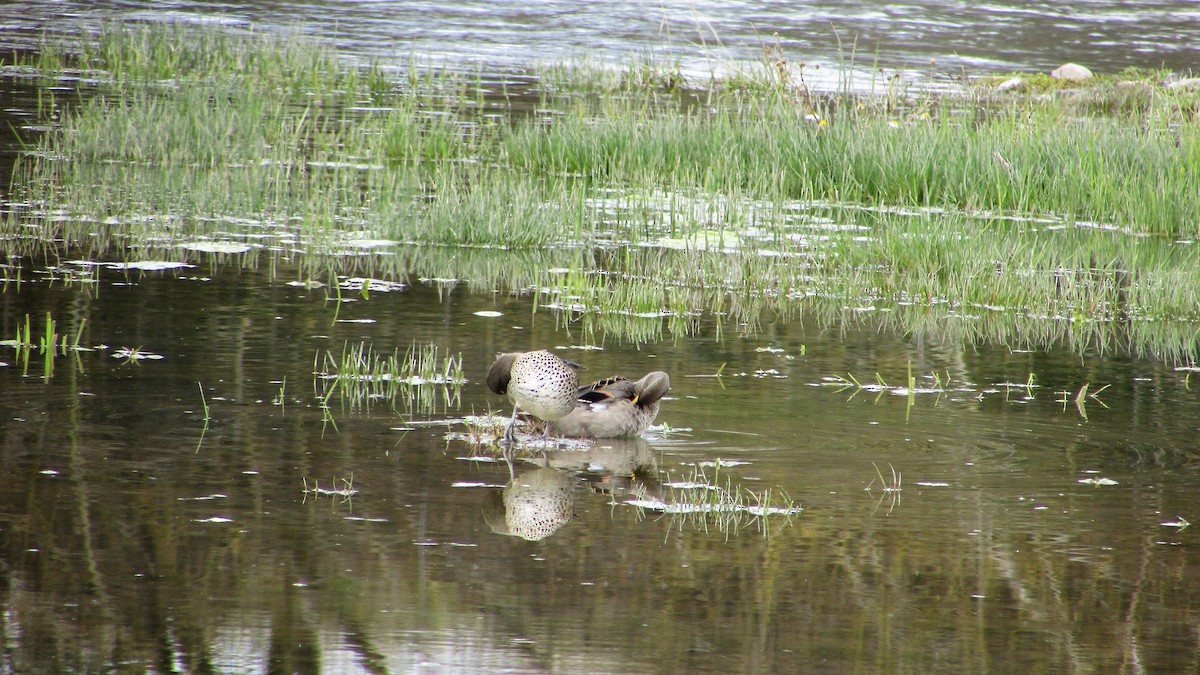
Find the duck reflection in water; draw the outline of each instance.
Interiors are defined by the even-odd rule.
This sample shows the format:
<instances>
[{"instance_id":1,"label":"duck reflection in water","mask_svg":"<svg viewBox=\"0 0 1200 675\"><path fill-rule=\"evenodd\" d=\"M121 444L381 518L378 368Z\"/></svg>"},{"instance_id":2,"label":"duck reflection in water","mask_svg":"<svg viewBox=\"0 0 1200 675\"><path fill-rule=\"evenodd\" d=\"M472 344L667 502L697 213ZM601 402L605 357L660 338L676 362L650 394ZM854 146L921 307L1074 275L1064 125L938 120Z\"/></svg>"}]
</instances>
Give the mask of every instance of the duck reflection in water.
<instances>
[{"instance_id":1,"label":"duck reflection in water","mask_svg":"<svg viewBox=\"0 0 1200 675\"><path fill-rule=\"evenodd\" d=\"M553 450L543 453L541 458L532 460L536 463L543 460L547 466L573 472L594 492L615 496L625 494L641 498L651 494L657 494L661 489L658 479L657 457L649 443L644 439L639 437L630 439L615 439L598 441L585 451L573 450Z\"/></svg>"},{"instance_id":2,"label":"duck reflection in water","mask_svg":"<svg viewBox=\"0 0 1200 675\"><path fill-rule=\"evenodd\" d=\"M628 493L642 497L658 491L656 458L651 448L643 438L621 439L599 443L586 450L545 450L526 461L539 467L517 473L509 461L510 479L503 489L489 491L484 500L483 511L485 521L494 532L536 541L553 534L573 517L577 496L585 484L593 492L615 497L618 493Z\"/></svg>"},{"instance_id":3,"label":"duck reflection in water","mask_svg":"<svg viewBox=\"0 0 1200 675\"><path fill-rule=\"evenodd\" d=\"M491 490L485 498L483 509L485 521L494 532L534 541L543 539L556 531L572 518L575 499L575 485L570 473L547 467L542 467L515 475L502 490Z\"/></svg>"}]
</instances>

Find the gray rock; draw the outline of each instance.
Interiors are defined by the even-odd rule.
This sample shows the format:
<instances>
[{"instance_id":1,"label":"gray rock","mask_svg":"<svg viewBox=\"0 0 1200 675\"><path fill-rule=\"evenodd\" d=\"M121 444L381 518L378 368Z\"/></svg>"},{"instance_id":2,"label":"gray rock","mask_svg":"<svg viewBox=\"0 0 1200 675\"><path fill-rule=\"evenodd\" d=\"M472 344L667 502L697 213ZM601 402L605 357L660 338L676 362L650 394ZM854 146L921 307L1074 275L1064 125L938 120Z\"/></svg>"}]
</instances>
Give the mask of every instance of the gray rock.
<instances>
[{"instance_id":1,"label":"gray rock","mask_svg":"<svg viewBox=\"0 0 1200 675\"><path fill-rule=\"evenodd\" d=\"M1050 77L1057 80L1076 81L1081 81L1093 78L1093 73L1087 67L1077 64L1071 63L1067 63L1050 72Z\"/></svg>"},{"instance_id":2,"label":"gray rock","mask_svg":"<svg viewBox=\"0 0 1200 675\"><path fill-rule=\"evenodd\" d=\"M1183 79L1172 82L1166 85L1169 88L1185 88L1189 89L1194 88L1200 88L1200 78L1186 78L1188 79Z\"/></svg>"},{"instance_id":3,"label":"gray rock","mask_svg":"<svg viewBox=\"0 0 1200 675\"><path fill-rule=\"evenodd\" d=\"M1024 85L1023 79L1019 77L1012 77L995 86L995 91L1001 92L1021 89Z\"/></svg>"}]
</instances>

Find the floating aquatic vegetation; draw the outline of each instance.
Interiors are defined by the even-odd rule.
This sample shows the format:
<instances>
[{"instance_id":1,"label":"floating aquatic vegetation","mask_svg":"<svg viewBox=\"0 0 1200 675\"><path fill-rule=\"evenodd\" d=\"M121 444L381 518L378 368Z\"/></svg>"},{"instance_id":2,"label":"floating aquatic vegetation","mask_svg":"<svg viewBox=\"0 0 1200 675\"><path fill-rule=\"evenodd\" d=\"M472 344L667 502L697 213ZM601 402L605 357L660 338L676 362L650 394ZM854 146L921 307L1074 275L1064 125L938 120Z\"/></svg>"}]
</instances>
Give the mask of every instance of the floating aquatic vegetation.
<instances>
[{"instance_id":1,"label":"floating aquatic vegetation","mask_svg":"<svg viewBox=\"0 0 1200 675\"><path fill-rule=\"evenodd\" d=\"M360 293L365 296L371 292L396 292L401 291L406 288L406 284L398 282L377 279L358 277L351 277L347 278L340 278L338 284L341 289Z\"/></svg>"},{"instance_id":2,"label":"floating aquatic vegetation","mask_svg":"<svg viewBox=\"0 0 1200 675\"><path fill-rule=\"evenodd\" d=\"M744 529L754 528L765 537L770 534L772 525L782 520L782 525L790 525L793 516L799 515L804 510L781 489L769 488L757 491L735 484L727 474L722 483L721 468L726 465L717 459L711 466L694 465L689 476L681 481L666 480L663 484L670 492L665 499L633 499L623 502L640 509L660 512L670 516L672 526L682 529L686 526L706 532L712 528L726 537L737 536ZM707 471L712 468L711 478Z\"/></svg>"},{"instance_id":3,"label":"floating aquatic vegetation","mask_svg":"<svg viewBox=\"0 0 1200 675\"><path fill-rule=\"evenodd\" d=\"M545 437L541 435L544 430L544 423L539 420L519 417L516 423L518 428L529 426L531 433L527 434L519 432L519 445L515 448L509 448L501 442L511 418L506 415L468 415L457 421L466 428L462 431L451 429L445 436L446 441L464 441L473 453L465 459L482 462L496 462L525 453L531 456L539 456L543 451L562 450L571 451L588 449L593 443L592 439Z\"/></svg>"},{"instance_id":4,"label":"floating aquatic vegetation","mask_svg":"<svg viewBox=\"0 0 1200 675\"><path fill-rule=\"evenodd\" d=\"M248 244L239 242L219 241L198 241L180 244L179 248L186 250L202 253L231 254L236 254L245 253L251 250L255 246Z\"/></svg>"},{"instance_id":5,"label":"floating aquatic vegetation","mask_svg":"<svg viewBox=\"0 0 1200 675\"><path fill-rule=\"evenodd\" d=\"M474 452L485 447L488 451L483 458L489 461L496 461L501 457L501 453L496 451L499 443L510 420L506 415L465 415L461 421L465 428L463 432L450 431L446 436L446 440L463 440ZM480 459L481 455L473 454L472 459Z\"/></svg>"},{"instance_id":6,"label":"floating aquatic vegetation","mask_svg":"<svg viewBox=\"0 0 1200 675\"><path fill-rule=\"evenodd\" d=\"M332 482L335 487L329 488L323 488L319 485L319 481L315 480L310 487L307 478L302 478L303 487L302 488L302 493L306 502L309 496L316 498L323 496L340 497L344 502L349 502L354 495L358 494L358 490L353 487L353 475L351 474L349 478L334 479Z\"/></svg>"},{"instance_id":7,"label":"floating aquatic vegetation","mask_svg":"<svg viewBox=\"0 0 1200 675\"><path fill-rule=\"evenodd\" d=\"M112 358L122 359L127 363L136 363L145 360L160 360L164 358L162 355L146 351L140 347L123 347L118 349L112 354Z\"/></svg>"},{"instance_id":8,"label":"floating aquatic vegetation","mask_svg":"<svg viewBox=\"0 0 1200 675\"><path fill-rule=\"evenodd\" d=\"M848 401L864 393L876 395L872 400L877 403L885 394L906 397L909 412L915 404L918 396L934 395L933 405L939 404L945 395L980 400L998 394L1003 394L1003 401L1026 405L1037 400L1037 393L1045 387L1035 373L1030 373L1024 382L1016 381L1004 381L982 385L964 381L954 382L949 372L934 371L919 378L913 374L910 362L904 384L890 384L884 376L877 372L873 381L861 380L852 373L824 377L809 386L830 387L839 392L851 391ZM1075 389L1057 391L1056 402L1061 403L1065 413L1069 403L1073 403L1078 414L1087 421L1087 404L1091 402L1108 409L1108 406L1099 396L1113 385L1108 384L1095 388L1088 382ZM1189 386L1186 378L1183 386Z\"/></svg>"}]
</instances>

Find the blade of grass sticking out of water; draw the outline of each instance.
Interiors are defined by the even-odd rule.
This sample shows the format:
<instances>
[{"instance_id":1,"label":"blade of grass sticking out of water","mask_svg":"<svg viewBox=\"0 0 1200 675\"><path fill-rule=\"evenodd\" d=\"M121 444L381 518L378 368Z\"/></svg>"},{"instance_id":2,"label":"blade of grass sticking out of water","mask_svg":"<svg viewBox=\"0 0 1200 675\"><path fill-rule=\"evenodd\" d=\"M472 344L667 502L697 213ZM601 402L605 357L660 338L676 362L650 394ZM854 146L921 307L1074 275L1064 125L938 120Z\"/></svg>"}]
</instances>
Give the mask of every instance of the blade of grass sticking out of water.
<instances>
[{"instance_id":1,"label":"blade of grass sticking out of water","mask_svg":"<svg viewBox=\"0 0 1200 675\"><path fill-rule=\"evenodd\" d=\"M197 382L200 394L204 417L203 418L206 426L211 419L210 410L205 397L203 386L200 382Z\"/></svg>"},{"instance_id":2,"label":"blade of grass sticking out of water","mask_svg":"<svg viewBox=\"0 0 1200 675\"><path fill-rule=\"evenodd\" d=\"M30 317L26 313L23 331L20 323L17 324L15 340L14 341L17 348L24 351L28 351L33 347L30 324Z\"/></svg>"},{"instance_id":3,"label":"blade of grass sticking out of water","mask_svg":"<svg viewBox=\"0 0 1200 675\"><path fill-rule=\"evenodd\" d=\"M48 353L52 355L55 353L55 344L57 340L56 331L56 325L50 312L47 311L45 321L45 331L43 336L39 341L39 349L43 354Z\"/></svg>"},{"instance_id":4,"label":"blade of grass sticking out of water","mask_svg":"<svg viewBox=\"0 0 1200 675\"><path fill-rule=\"evenodd\" d=\"M206 400L202 383L197 380L197 385L199 390L203 412L203 424L194 453L198 453L202 444L207 431L209 427L209 423L211 419L210 410Z\"/></svg>"}]
</instances>

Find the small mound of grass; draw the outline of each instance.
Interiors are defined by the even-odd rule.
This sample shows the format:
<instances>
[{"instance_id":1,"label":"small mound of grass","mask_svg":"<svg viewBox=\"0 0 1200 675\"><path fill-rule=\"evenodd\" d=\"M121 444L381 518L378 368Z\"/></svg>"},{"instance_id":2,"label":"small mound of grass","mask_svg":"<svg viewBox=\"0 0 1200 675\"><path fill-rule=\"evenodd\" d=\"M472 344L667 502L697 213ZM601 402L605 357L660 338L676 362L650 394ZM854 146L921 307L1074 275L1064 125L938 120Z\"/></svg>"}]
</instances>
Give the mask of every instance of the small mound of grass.
<instances>
[{"instance_id":1,"label":"small mound of grass","mask_svg":"<svg viewBox=\"0 0 1200 675\"><path fill-rule=\"evenodd\" d=\"M334 392L351 412L367 412L375 402L385 402L394 410L403 409L414 414L426 415L457 405L464 381L461 356L442 355L438 346L412 344L404 354L395 349L391 354L381 354L365 343L352 344L346 343L340 355L318 352L315 358L314 387L324 393L319 396L325 402Z\"/></svg>"},{"instance_id":2,"label":"small mound of grass","mask_svg":"<svg viewBox=\"0 0 1200 675\"><path fill-rule=\"evenodd\" d=\"M712 528L726 537L737 536L744 529L754 528L764 536L769 536L772 524L782 520L781 526L791 525L792 517L799 515L803 509L783 491L769 488L756 492L733 482L727 474L721 481L721 468L725 465L719 459L709 464L713 470L711 477L703 464L694 466L689 477L681 481L665 481L671 495L666 500L635 499L625 502L640 509L661 512L669 515L673 526L681 528L687 526L707 533Z\"/></svg>"}]
</instances>

